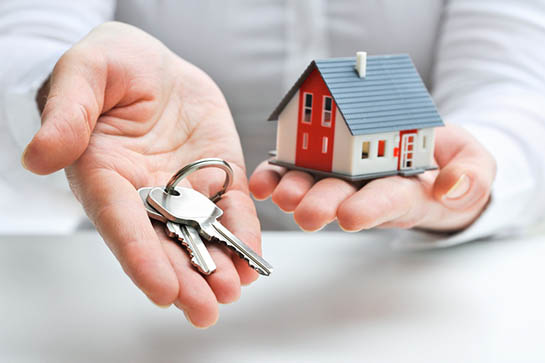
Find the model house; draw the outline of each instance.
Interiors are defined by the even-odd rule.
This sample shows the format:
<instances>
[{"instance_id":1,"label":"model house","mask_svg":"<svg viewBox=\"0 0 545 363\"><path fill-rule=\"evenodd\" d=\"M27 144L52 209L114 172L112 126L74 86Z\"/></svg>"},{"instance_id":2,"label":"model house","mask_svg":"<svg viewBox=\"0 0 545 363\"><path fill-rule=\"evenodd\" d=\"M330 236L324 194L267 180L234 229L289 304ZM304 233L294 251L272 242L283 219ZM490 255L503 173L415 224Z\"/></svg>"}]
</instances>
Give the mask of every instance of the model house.
<instances>
[{"instance_id":1,"label":"model house","mask_svg":"<svg viewBox=\"0 0 545 363\"><path fill-rule=\"evenodd\" d=\"M365 52L358 52L356 57L319 60L312 61L270 116L269 121L278 120L276 158L271 163L320 175L341 177L350 180L361 180L396 174L411 175L435 168L433 160L434 146L434 127L444 125L429 94L409 56L405 55L367 56Z\"/></svg>"}]
</instances>

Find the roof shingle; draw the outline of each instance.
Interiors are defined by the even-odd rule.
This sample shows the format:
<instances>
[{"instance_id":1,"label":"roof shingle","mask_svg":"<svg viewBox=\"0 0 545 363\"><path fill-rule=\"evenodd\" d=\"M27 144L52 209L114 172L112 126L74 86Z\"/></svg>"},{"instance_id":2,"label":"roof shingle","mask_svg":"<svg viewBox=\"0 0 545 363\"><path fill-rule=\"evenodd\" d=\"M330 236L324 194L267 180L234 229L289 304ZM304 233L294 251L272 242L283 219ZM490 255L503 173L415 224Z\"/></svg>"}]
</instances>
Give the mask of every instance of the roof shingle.
<instances>
[{"instance_id":1,"label":"roof shingle","mask_svg":"<svg viewBox=\"0 0 545 363\"><path fill-rule=\"evenodd\" d=\"M276 120L284 108L310 73L317 68L331 93L352 135L369 134L392 131L433 127L444 125L431 98L414 65L408 55L394 55L370 56L367 59L367 70L365 78L359 78L355 67L356 57L336 58L312 61L295 84L285 96L270 116L268 120Z\"/></svg>"}]
</instances>

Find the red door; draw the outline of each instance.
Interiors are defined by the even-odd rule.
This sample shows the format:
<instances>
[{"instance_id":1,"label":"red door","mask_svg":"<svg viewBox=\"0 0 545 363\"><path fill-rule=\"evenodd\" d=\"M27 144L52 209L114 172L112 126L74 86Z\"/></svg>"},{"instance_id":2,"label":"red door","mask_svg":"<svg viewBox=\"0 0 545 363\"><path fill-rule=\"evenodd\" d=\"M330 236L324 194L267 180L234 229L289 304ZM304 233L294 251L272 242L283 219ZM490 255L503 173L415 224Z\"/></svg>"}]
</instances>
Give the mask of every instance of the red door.
<instances>
[{"instance_id":1,"label":"red door","mask_svg":"<svg viewBox=\"0 0 545 363\"><path fill-rule=\"evenodd\" d=\"M295 164L299 166L307 168L331 172L333 156L333 144L335 125L335 118L336 106L327 87L318 71L315 69L306 79L301 86L299 90L299 104L297 136Z\"/></svg>"}]
</instances>

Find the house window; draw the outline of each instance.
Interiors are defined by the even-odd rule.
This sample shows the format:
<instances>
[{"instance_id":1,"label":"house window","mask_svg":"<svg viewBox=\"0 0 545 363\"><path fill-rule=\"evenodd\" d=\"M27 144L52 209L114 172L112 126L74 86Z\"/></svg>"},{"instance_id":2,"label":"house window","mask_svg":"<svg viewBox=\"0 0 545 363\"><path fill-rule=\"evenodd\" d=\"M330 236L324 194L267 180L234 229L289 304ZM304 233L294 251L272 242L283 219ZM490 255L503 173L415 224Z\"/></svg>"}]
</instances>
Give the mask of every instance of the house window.
<instances>
[{"instance_id":1,"label":"house window","mask_svg":"<svg viewBox=\"0 0 545 363\"><path fill-rule=\"evenodd\" d=\"M322 140L322 153L325 154L328 152L328 137L323 137Z\"/></svg>"},{"instance_id":2,"label":"house window","mask_svg":"<svg viewBox=\"0 0 545 363\"><path fill-rule=\"evenodd\" d=\"M313 97L312 93L304 93L304 101L303 118L303 122L307 123L311 123L312 117L312 107Z\"/></svg>"},{"instance_id":3,"label":"house window","mask_svg":"<svg viewBox=\"0 0 545 363\"><path fill-rule=\"evenodd\" d=\"M322 126L325 127L331 127L332 107L332 98L328 96L324 96L323 102L322 121Z\"/></svg>"},{"instance_id":4,"label":"house window","mask_svg":"<svg viewBox=\"0 0 545 363\"><path fill-rule=\"evenodd\" d=\"M422 141L422 149L425 150L426 150L427 144L427 136L423 136Z\"/></svg>"},{"instance_id":5,"label":"house window","mask_svg":"<svg viewBox=\"0 0 545 363\"><path fill-rule=\"evenodd\" d=\"M308 148L308 133L303 133L302 148L303 150L307 150Z\"/></svg>"},{"instance_id":6,"label":"house window","mask_svg":"<svg viewBox=\"0 0 545 363\"><path fill-rule=\"evenodd\" d=\"M368 141L364 141L362 144L362 150L361 159L365 159L369 158L370 142Z\"/></svg>"},{"instance_id":7,"label":"house window","mask_svg":"<svg viewBox=\"0 0 545 363\"><path fill-rule=\"evenodd\" d=\"M377 156L379 157L383 157L385 156L386 144L386 140L379 140L378 143L378 149Z\"/></svg>"}]
</instances>

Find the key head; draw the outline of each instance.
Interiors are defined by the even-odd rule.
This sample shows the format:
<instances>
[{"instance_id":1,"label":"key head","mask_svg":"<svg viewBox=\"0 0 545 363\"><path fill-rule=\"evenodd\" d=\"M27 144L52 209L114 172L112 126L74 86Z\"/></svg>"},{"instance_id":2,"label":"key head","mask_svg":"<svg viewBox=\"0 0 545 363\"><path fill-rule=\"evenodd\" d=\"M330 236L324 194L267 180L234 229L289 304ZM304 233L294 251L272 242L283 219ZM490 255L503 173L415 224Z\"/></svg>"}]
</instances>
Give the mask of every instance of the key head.
<instances>
[{"instance_id":1,"label":"key head","mask_svg":"<svg viewBox=\"0 0 545 363\"><path fill-rule=\"evenodd\" d=\"M149 192L154 188L152 187L145 187L138 189L138 191L139 195L142 200L147 213L150 218L161 222L166 223L167 219L153 208L148 202L147 199Z\"/></svg>"},{"instance_id":2,"label":"key head","mask_svg":"<svg viewBox=\"0 0 545 363\"><path fill-rule=\"evenodd\" d=\"M177 195L168 193L161 187L154 187L149 193L147 197L148 203L167 219L173 222L178 223L191 225L199 228L204 225L211 223L220 217L224 212L204 195L199 192L189 188L181 187L176 187Z\"/></svg>"}]
</instances>

